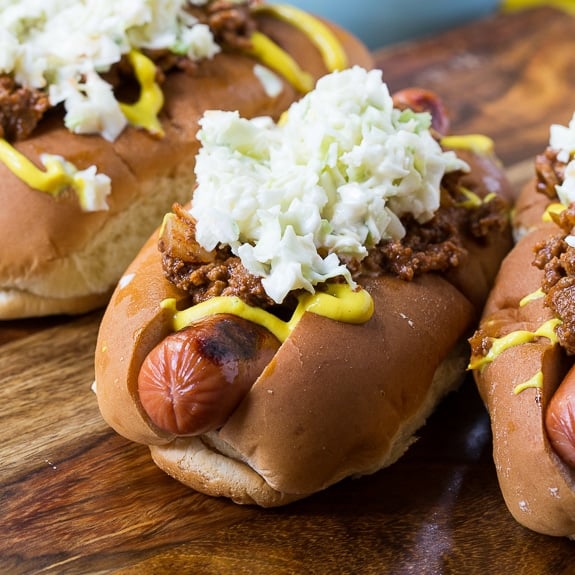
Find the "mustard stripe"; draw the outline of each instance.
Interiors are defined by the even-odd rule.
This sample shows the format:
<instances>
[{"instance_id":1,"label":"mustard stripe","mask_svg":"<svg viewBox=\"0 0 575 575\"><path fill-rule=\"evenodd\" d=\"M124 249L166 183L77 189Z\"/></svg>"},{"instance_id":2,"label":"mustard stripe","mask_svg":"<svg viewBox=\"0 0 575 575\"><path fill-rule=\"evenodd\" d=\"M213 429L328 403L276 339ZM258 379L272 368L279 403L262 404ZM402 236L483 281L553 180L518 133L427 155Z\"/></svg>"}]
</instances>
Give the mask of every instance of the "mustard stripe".
<instances>
[{"instance_id":1,"label":"mustard stripe","mask_svg":"<svg viewBox=\"0 0 575 575\"><path fill-rule=\"evenodd\" d=\"M495 338L492 343L491 347L485 356L477 356L472 359L468 367L470 370L481 368L495 360L501 353L508 349L525 343L529 343L540 337L544 337L548 339L553 343L558 342L555 329L561 322L559 319L553 318L541 325L537 330L533 332L525 330L517 330L499 338Z\"/></svg>"},{"instance_id":2,"label":"mustard stripe","mask_svg":"<svg viewBox=\"0 0 575 575\"><path fill-rule=\"evenodd\" d=\"M120 103L120 107L122 111L129 123L135 126L143 128L153 134L162 136L164 133L159 120L158 115L164 103L164 98L163 93L156 81L156 66L151 60L141 53L135 50L131 50L127 56L134 69L135 75L140 85L140 94L139 98L135 103L131 104Z\"/></svg>"},{"instance_id":3,"label":"mustard stripe","mask_svg":"<svg viewBox=\"0 0 575 575\"><path fill-rule=\"evenodd\" d=\"M163 309L167 309L172 315L172 327L174 331L178 331L204 318L219 314L232 314L267 328L280 341L285 341L301 319L305 312L311 312L338 321L355 324L365 323L372 316L374 309L373 301L368 292L362 289L354 290L347 284L328 284L326 292L307 293L299 297L298 305L291 319L286 322L278 318L266 310L250 306L237 297L215 297L180 311L176 307L176 300L172 298L166 299L160 304Z\"/></svg>"},{"instance_id":4,"label":"mustard stripe","mask_svg":"<svg viewBox=\"0 0 575 575\"><path fill-rule=\"evenodd\" d=\"M46 171L41 170L32 162L4 139L0 139L0 159L13 173L30 187L40 191L56 195L65 187L72 184L72 178L63 169L61 162L51 161L47 163Z\"/></svg>"},{"instance_id":5,"label":"mustard stripe","mask_svg":"<svg viewBox=\"0 0 575 575\"><path fill-rule=\"evenodd\" d=\"M254 8L255 12L263 12L271 14L297 28L304 32L319 50L321 54L327 69L331 72L338 70L342 70L348 67L348 61L346 53L341 44L330 28L317 18L302 10L290 5L278 4L274 5L270 4L262 4Z\"/></svg>"},{"instance_id":6,"label":"mustard stripe","mask_svg":"<svg viewBox=\"0 0 575 575\"><path fill-rule=\"evenodd\" d=\"M519 305L521 307L523 307L532 301L534 301L542 298L546 296L545 295L543 291L540 287L539 289L525 296L520 300Z\"/></svg>"},{"instance_id":7,"label":"mustard stripe","mask_svg":"<svg viewBox=\"0 0 575 575\"><path fill-rule=\"evenodd\" d=\"M534 388L541 389L543 386L543 375L542 371L538 371L537 373L528 380L518 385L513 389L513 393L516 395L522 392L527 389Z\"/></svg>"},{"instance_id":8,"label":"mustard stripe","mask_svg":"<svg viewBox=\"0 0 575 575\"><path fill-rule=\"evenodd\" d=\"M457 135L445 136L441 138L441 145L447 147L457 149L466 149L479 154L489 154L493 152L494 148L494 143L491 138L483 134L468 134L466 135Z\"/></svg>"},{"instance_id":9,"label":"mustard stripe","mask_svg":"<svg viewBox=\"0 0 575 575\"><path fill-rule=\"evenodd\" d=\"M253 56L267 66L280 74L297 90L302 93L306 93L312 90L314 85L314 81L311 75L302 70L294 59L286 52L271 40L264 35L258 32L254 32L251 37L251 48L247 49L247 53Z\"/></svg>"}]
</instances>

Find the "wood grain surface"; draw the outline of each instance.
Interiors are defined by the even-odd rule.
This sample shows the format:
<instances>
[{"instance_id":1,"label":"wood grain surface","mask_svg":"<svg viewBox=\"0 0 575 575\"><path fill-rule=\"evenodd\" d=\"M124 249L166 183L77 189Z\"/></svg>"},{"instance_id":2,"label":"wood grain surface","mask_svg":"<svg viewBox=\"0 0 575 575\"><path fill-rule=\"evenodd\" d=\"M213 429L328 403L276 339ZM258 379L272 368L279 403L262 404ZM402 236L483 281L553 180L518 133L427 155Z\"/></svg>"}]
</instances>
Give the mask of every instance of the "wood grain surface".
<instances>
[{"instance_id":1,"label":"wood grain surface","mask_svg":"<svg viewBox=\"0 0 575 575\"><path fill-rule=\"evenodd\" d=\"M470 379L459 391L448 397L421 431L419 441L396 465L361 480L348 480L306 500L275 510L238 506L226 500L213 499L191 491L163 474L151 462L147 448L130 443L112 432L101 420L91 386L93 379L93 356L100 312L78 318L57 318L0 323L0 573L5 574L256 574L453 574L518 573L530 575L575 573L575 542L533 534L516 524L506 510L498 488L491 456L491 442L488 418ZM500 155L517 187L531 175L533 156L545 147L551 122L567 123L575 107L575 21L558 11L541 9L491 18L425 41L384 49L374 54L392 91L412 84L436 90L448 105L456 133L482 132L494 137Z\"/></svg>"}]
</instances>

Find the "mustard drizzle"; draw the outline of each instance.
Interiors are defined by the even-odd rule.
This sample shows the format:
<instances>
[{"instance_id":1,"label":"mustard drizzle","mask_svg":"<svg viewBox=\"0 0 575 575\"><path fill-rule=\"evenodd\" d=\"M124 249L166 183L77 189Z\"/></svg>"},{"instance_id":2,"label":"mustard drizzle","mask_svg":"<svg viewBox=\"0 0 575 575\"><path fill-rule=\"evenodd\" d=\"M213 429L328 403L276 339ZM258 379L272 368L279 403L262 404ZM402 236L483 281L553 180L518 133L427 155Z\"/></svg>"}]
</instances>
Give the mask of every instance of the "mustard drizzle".
<instances>
[{"instance_id":1,"label":"mustard drizzle","mask_svg":"<svg viewBox=\"0 0 575 575\"><path fill-rule=\"evenodd\" d=\"M286 52L265 35L259 32L254 32L250 38L252 46L245 51L270 68L278 72L297 90L303 94L312 90L314 85L314 80L312 76L301 69L295 60Z\"/></svg>"},{"instance_id":2,"label":"mustard drizzle","mask_svg":"<svg viewBox=\"0 0 575 575\"><path fill-rule=\"evenodd\" d=\"M545 293L543 292L542 288L540 288L535 291L525 296L520 300L519 305L521 307L523 307L532 301L534 301L542 298L545 297Z\"/></svg>"},{"instance_id":3,"label":"mustard drizzle","mask_svg":"<svg viewBox=\"0 0 575 575\"><path fill-rule=\"evenodd\" d=\"M76 166L57 155L49 154L42 154L40 158L45 170L40 169L24 155L4 139L0 139L0 159L14 174L31 188L47 193L54 197L69 189L74 191L83 210L90 211L94 209L90 204L89 199L86 194L86 185Z\"/></svg>"},{"instance_id":4,"label":"mustard drizzle","mask_svg":"<svg viewBox=\"0 0 575 575\"><path fill-rule=\"evenodd\" d=\"M466 134L464 135L452 135L442 137L440 141L441 145L448 148L469 150L482 155L488 155L494 152L494 141L489 137L482 134ZM494 199L497 195L491 192L482 198L472 191L465 187L460 186L459 191L467 198L456 205L468 209L476 209Z\"/></svg>"},{"instance_id":5,"label":"mustard drizzle","mask_svg":"<svg viewBox=\"0 0 575 575\"><path fill-rule=\"evenodd\" d=\"M14 174L32 188L49 193L54 196L58 195L64 188L74 185L71 177L64 169L63 162L56 160L57 157L46 154L42 156L45 172L39 168L24 155L4 139L0 139L0 160L9 167Z\"/></svg>"},{"instance_id":6,"label":"mustard drizzle","mask_svg":"<svg viewBox=\"0 0 575 575\"><path fill-rule=\"evenodd\" d=\"M514 387L513 392L516 396L527 389L533 388L540 389L543 387L543 374L541 370L533 376L528 380Z\"/></svg>"},{"instance_id":7,"label":"mustard drizzle","mask_svg":"<svg viewBox=\"0 0 575 575\"><path fill-rule=\"evenodd\" d=\"M271 14L277 18L286 22L304 32L318 49L321 54L327 69L330 71L342 70L348 67L348 59L345 50L331 29L321 21L310 14L302 10L290 5L276 4L262 4L254 8L254 12L258 13L267 13Z\"/></svg>"},{"instance_id":8,"label":"mustard drizzle","mask_svg":"<svg viewBox=\"0 0 575 575\"><path fill-rule=\"evenodd\" d=\"M164 103L164 96L162 91L156 80L156 66L153 61L137 50L131 50L128 54L128 58L134 70L135 75L140 85L140 94L139 98L135 103L131 104L120 103L120 107L124 115L130 124L146 129L150 133L162 137L164 133L158 118L158 114Z\"/></svg>"},{"instance_id":9,"label":"mustard drizzle","mask_svg":"<svg viewBox=\"0 0 575 575\"><path fill-rule=\"evenodd\" d=\"M494 149L494 141L489 137L482 134L467 134L465 135L455 135L443 136L440 141L441 145L447 147L457 149L466 149L481 154L487 155L493 153Z\"/></svg>"},{"instance_id":10,"label":"mustard drizzle","mask_svg":"<svg viewBox=\"0 0 575 575\"><path fill-rule=\"evenodd\" d=\"M457 203L457 206L462 207L468 209L475 209L479 208L483 204L488 203L493 200L496 196L494 193L490 193L482 198L467 188L460 186L459 191L464 195L466 199L462 201Z\"/></svg>"},{"instance_id":11,"label":"mustard drizzle","mask_svg":"<svg viewBox=\"0 0 575 575\"><path fill-rule=\"evenodd\" d=\"M367 322L373 314L374 304L370 294L364 289L355 290L347 284L327 284L325 292L306 293L298 297L298 304L294 313L289 321L283 321L268 311L248 305L239 298L234 296L229 297L223 296L212 298L183 310L177 311L176 301L173 297L162 301L160 305L172 314L172 327L174 331L178 331L204 318L218 314L232 314L258 324L266 328L281 342L285 341L307 311L338 321L355 324L359 324Z\"/></svg>"},{"instance_id":12,"label":"mustard drizzle","mask_svg":"<svg viewBox=\"0 0 575 575\"><path fill-rule=\"evenodd\" d=\"M557 343L558 339L554 329L562 322L558 318L553 318L543 323L536 331L518 330L509 333L499 338L494 338L491 346L487 354L483 356L477 356L471 359L468 368L472 370L478 369L482 369L488 364L495 360L498 356L506 350L521 344L533 342L537 337L544 337L550 340L551 343Z\"/></svg>"},{"instance_id":13,"label":"mustard drizzle","mask_svg":"<svg viewBox=\"0 0 575 575\"><path fill-rule=\"evenodd\" d=\"M548 222L552 221L552 215L558 215L566 209L566 206L559 202L553 202L548 205L545 210L542 217L542 221Z\"/></svg>"}]
</instances>

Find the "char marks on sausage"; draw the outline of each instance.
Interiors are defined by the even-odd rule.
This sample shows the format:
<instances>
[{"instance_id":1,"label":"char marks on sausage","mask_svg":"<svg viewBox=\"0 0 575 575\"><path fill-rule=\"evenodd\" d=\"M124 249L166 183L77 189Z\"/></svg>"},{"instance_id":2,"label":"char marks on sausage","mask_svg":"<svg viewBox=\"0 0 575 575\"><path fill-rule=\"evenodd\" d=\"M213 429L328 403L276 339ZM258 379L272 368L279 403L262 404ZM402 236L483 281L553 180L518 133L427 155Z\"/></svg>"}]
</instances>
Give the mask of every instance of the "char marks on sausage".
<instances>
[{"instance_id":1,"label":"char marks on sausage","mask_svg":"<svg viewBox=\"0 0 575 575\"><path fill-rule=\"evenodd\" d=\"M138 392L143 408L156 426L175 435L197 435L217 428L225 422L279 348L280 342L267 330L263 327L238 317L222 314L207 318L170 335L159 343L145 358L138 376Z\"/></svg>"}]
</instances>

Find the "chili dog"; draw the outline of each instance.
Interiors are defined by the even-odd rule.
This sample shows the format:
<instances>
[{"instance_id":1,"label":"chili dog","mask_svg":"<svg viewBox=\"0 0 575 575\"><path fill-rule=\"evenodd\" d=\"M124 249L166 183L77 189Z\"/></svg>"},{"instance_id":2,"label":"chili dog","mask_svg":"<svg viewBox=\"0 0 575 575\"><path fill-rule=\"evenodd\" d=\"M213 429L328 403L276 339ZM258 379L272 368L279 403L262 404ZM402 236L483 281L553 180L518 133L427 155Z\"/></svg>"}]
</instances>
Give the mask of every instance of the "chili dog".
<instances>
[{"instance_id":1,"label":"chili dog","mask_svg":"<svg viewBox=\"0 0 575 575\"><path fill-rule=\"evenodd\" d=\"M553 125L548 148L535 159L535 177L524 187L518 199L513 223L519 241L503 262L479 327L471 340L473 354L470 363L481 395L490 414L493 433L493 455L504 500L514 518L526 528L548 535L575 537L575 374L573 368L573 299L572 235L575 222L575 206L572 202L573 147L569 140L575 132L575 121L568 127Z\"/></svg>"},{"instance_id":2,"label":"chili dog","mask_svg":"<svg viewBox=\"0 0 575 575\"><path fill-rule=\"evenodd\" d=\"M206 1L181 0L167 4L153 0L132 2L88 1L55 2L51 0L41 4L29 1L9 1L0 10L0 34L3 39L3 57L0 72L0 241L0 319L89 311L105 304L122 273L174 201L184 202L194 181L193 160L197 151L197 121L207 109L237 110L245 117L268 115L276 118L326 73L355 64L371 66L370 54L360 42L343 30L288 5L269 5L253 0Z\"/></svg>"},{"instance_id":3,"label":"chili dog","mask_svg":"<svg viewBox=\"0 0 575 575\"><path fill-rule=\"evenodd\" d=\"M396 461L415 439L415 434L442 396L460 383L468 358L466 339L477 322L499 263L512 244L508 213L512 192L488 139L480 136L447 136L447 115L437 96L414 88L391 96L379 73L355 67L322 77L313 91L291 106L278 124L264 118L250 121L226 112L206 112L198 136L202 144L196 160L197 183L190 205L175 205L126 271L102 318L95 355L96 395L103 419L123 437L148 445L155 463L174 478L204 493L268 507L300 499L348 477L372 473Z\"/></svg>"}]
</instances>

